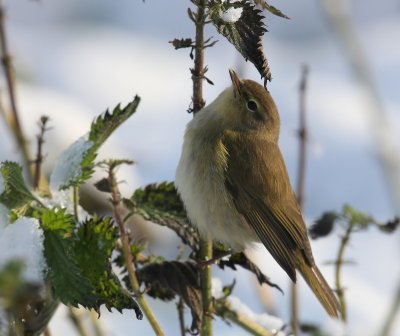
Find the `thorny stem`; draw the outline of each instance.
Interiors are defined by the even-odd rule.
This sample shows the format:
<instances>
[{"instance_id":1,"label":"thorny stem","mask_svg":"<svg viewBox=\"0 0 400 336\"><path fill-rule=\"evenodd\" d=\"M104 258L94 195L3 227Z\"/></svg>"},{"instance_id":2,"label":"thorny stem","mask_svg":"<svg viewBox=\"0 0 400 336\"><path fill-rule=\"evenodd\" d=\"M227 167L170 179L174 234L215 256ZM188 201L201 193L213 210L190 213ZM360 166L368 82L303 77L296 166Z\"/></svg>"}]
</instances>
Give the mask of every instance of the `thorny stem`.
<instances>
[{"instance_id":1,"label":"thorny stem","mask_svg":"<svg viewBox=\"0 0 400 336\"><path fill-rule=\"evenodd\" d=\"M15 90L14 77L12 67L11 57L9 53L8 48L5 30L4 19L4 13L3 4L1 0L0 1L0 35L1 55L1 59L3 66L5 74L8 92L11 108L11 116L9 120L10 126L13 131L19 146L22 152L22 157L29 172L29 178L32 179L30 167L30 157L29 152L22 129L18 113L15 95Z\"/></svg>"},{"instance_id":2,"label":"thorny stem","mask_svg":"<svg viewBox=\"0 0 400 336\"><path fill-rule=\"evenodd\" d=\"M128 272L130 283L135 294L137 300L144 314L148 320L156 335L160 336L164 334L154 314L140 289L140 285L136 273L131 252L128 233L126 232L124 222L120 211L121 203L121 196L119 190L118 185L114 171L115 166L110 166L109 171L109 180L111 187L111 201L113 208L113 212L115 220L120 230L123 253L126 263L126 267Z\"/></svg>"},{"instance_id":3,"label":"thorny stem","mask_svg":"<svg viewBox=\"0 0 400 336\"><path fill-rule=\"evenodd\" d=\"M349 242L351 233L353 232L353 224L350 222L342 238L336 262L335 275L336 287L336 291L338 296L340 308L341 317L342 321L347 322L347 313L345 297L344 293L344 289L341 282L342 276L342 267L344 263L344 255L345 249Z\"/></svg>"},{"instance_id":4,"label":"thorny stem","mask_svg":"<svg viewBox=\"0 0 400 336\"><path fill-rule=\"evenodd\" d=\"M306 95L307 83L308 67L303 64L302 70L302 74L299 87L300 98L299 101L299 109L300 123L298 135L299 139L299 158L298 165L297 188L297 198L300 208L303 208L305 195L305 179L307 150L307 135L306 110ZM298 307L298 283L292 283L291 290L291 326L293 335L296 336L299 334L298 325L299 318Z\"/></svg>"},{"instance_id":5,"label":"thorny stem","mask_svg":"<svg viewBox=\"0 0 400 336\"><path fill-rule=\"evenodd\" d=\"M205 103L203 96L204 63L204 29L206 18L206 0L198 0L194 2L197 8L197 12L193 15L195 24L195 38L194 67L192 70L193 92L192 100L193 104L193 113L195 114L204 107ZM203 315L200 333L201 336L211 336L213 332L212 322L213 314L213 306L211 289L212 277L212 267L209 265L202 268L200 272L200 279L202 298ZM201 261L206 261L212 259L212 242L211 237L207 236L200 239L199 257Z\"/></svg>"},{"instance_id":6,"label":"thorny stem","mask_svg":"<svg viewBox=\"0 0 400 336\"><path fill-rule=\"evenodd\" d=\"M194 15L196 30L194 57L194 69L192 69L193 91L193 113L195 114L203 108L205 104L203 97L203 82L205 69L204 68L204 27L206 19L206 0L199 0L194 2L197 7L197 11ZM210 336L213 332L212 322L213 306L211 291L211 283L212 277L211 266L209 265L204 267L200 271L200 277L201 293L203 308L203 317L201 325L200 334L202 336ZM212 241L210 236L200 238L200 245L199 254L200 260L205 261L212 259Z\"/></svg>"},{"instance_id":7,"label":"thorny stem","mask_svg":"<svg viewBox=\"0 0 400 336\"><path fill-rule=\"evenodd\" d=\"M192 71L193 91L193 95L192 99L193 103L193 112L194 114L199 111L204 107L205 103L203 96L203 92L204 66L204 27L206 18L205 9L206 4L206 0L200 0L196 2L197 10L195 17L195 40L194 67Z\"/></svg>"}]
</instances>

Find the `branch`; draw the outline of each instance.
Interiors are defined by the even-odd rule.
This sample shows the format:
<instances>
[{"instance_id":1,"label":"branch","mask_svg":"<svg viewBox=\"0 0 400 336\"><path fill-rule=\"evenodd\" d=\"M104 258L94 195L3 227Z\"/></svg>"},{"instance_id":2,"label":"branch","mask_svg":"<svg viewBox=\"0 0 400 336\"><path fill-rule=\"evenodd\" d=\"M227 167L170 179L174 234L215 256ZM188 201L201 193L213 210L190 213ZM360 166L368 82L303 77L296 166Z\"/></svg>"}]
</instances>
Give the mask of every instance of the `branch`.
<instances>
[{"instance_id":1,"label":"branch","mask_svg":"<svg viewBox=\"0 0 400 336\"><path fill-rule=\"evenodd\" d=\"M298 165L297 188L297 198L300 208L303 208L305 195L305 177L306 173L307 141L308 135L306 119L306 95L307 83L308 67L303 64L299 90L300 95L299 104L300 125L298 134L299 140L299 158ZM298 304L298 284L292 282L291 291L291 322L292 332L294 336L299 335L298 324L299 319Z\"/></svg>"},{"instance_id":2,"label":"branch","mask_svg":"<svg viewBox=\"0 0 400 336\"><path fill-rule=\"evenodd\" d=\"M375 83L375 79L371 71L371 67L366 56L367 55L349 15L346 11L347 6L343 0L325 0L319 2L327 17L348 61L350 68L359 84L365 93L365 103L364 110L369 121L372 138L375 142L375 149L384 174L387 189L396 213L400 213L400 170L399 149L398 144L393 136L390 121L386 112L380 95Z\"/></svg>"},{"instance_id":3,"label":"branch","mask_svg":"<svg viewBox=\"0 0 400 336\"><path fill-rule=\"evenodd\" d=\"M50 129L46 127L48 120L49 122L49 117L43 115L40 119L39 123L40 131L38 135L37 136L37 150L36 159L32 162L34 163L33 184L34 189L37 189L39 186L41 175L41 168L43 161L43 145L45 141L44 138L45 132Z\"/></svg>"},{"instance_id":4,"label":"branch","mask_svg":"<svg viewBox=\"0 0 400 336\"><path fill-rule=\"evenodd\" d=\"M136 273L129 242L129 237L125 229L124 221L123 221L120 210L121 204L121 197L114 170L116 166L110 164L109 169L109 177L108 177L111 188L111 200L115 220L120 230L123 254L126 262L126 267L128 272L130 283L135 294L137 300L144 314L147 318L156 335L165 335L154 315L143 294L140 290L140 285Z\"/></svg>"},{"instance_id":5,"label":"branch","mask_svg":"<svg viewBox=\"0 0 400 336\"><path fill-rule=\"evenodd\" d=\"M206 12L205 12L207 1L205 0L199 0L193 3L197 6L197 10L196 15L189 10L189 16L195 24L196 29L194 56L194 68L192 69L193 93L192 99L193 105L193 113L196 113L204 107L205 103L203 96L203 81L205 72L204 61L204 28L206 17ZM211 288L212 274L212 270L210 265L207 265L200 270L200 279L203 311L203 315L200 336L212 336L212 322L213 308ZM200 239L199 257L201 261L207 261L212 259L212 241L210 236Z\"/></svg>"},{"instance_id":6,"label":"branch","mask_svg":"<svg viewBox=\"0 0 400 336\"><path fill-rule=\"evenodd\" d=\"M233 309L230 303L225 299L222 306L217 308L217 314L224 318L228 319L234 323L241 327L252 335L259 336L273 336L273 334L263 327L247 316Z\"/></svg>"},{"instance_id":7,"label":"branch","mask_svg":"<svg viewBox=\"0 0 400 336\"><path fill-rule=\"evenodd\" d=\"M344 290L343 286L341 282L341 277L342 267L345 262L344 257L344 253L345 249L349 242L351 233L353 232L353 226L351 222L350 222L348 227L345 232L342 238L336 262L335 274L336 290L338 296L340 308L341 317L344 322L347 322L347 311L345 297Z\"/></svg>"},{"instance_id":8,"label":"branch","mask_svg":"<svg viewBox=\"0 0 400 336\"><path fill-rule=\"evenodd\" d=\"M1 59L3 66L5 74L7 85L8 92L11 108L11 116L9 124L13 132L19 146L22 152L22 157L26 167L29 172L29 178L32 179L30 167L30 156L29 152L22 129L17 108L16 100L15 95L15 89L14 78L12 68L11 56L9 54L4 22L4 11L2 2L0 1L0 33Z\"/></svg>"}]
</instances>

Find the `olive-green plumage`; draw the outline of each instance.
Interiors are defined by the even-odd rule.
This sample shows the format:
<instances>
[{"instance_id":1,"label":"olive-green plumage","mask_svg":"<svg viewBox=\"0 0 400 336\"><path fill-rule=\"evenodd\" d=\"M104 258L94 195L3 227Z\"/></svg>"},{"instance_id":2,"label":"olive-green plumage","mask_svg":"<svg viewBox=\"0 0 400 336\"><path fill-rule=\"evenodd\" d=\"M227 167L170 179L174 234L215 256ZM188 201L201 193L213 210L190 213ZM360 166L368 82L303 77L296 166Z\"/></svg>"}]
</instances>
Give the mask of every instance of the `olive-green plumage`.
<instances>
[{"instance_id":1,"label":"olive-green plumage","mask_svg":"<svg viewBox=\"0 0 400 336\"><path fill-rule=\"evenodd\" d=\"M200 233L209 233L216 240L220 240L237 250L243 250L250 242L261 241L278 263L286 272L292 280L296 282L296 270L299 271L328 313L333 317L338 317L338 305L335 296L315 264L302 215L290 182L284 161L278 145L280 125L279 115L271 95L258 83L248 80L239 80L234 71L230 70L233 86L225 90L215 101L198 113L188 125L181 156L176 175L176 185L182 197L190 219L199 229Z\"/></svg>"}]
</instances>

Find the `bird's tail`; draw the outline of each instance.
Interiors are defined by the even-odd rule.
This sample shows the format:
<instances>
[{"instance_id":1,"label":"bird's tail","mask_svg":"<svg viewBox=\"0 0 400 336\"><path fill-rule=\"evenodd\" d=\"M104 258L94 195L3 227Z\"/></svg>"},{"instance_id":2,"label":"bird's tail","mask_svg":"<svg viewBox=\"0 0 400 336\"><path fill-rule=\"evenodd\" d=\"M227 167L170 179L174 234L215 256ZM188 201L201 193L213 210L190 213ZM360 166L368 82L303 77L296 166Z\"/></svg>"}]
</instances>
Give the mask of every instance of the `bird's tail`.
<instances>
[{"instance_id":1,"label":"bird's tail","mask_svg":"<svg viewBox=\"0 0 400 336\"><path fill-rule=\"evenodd\" d=\"M298 268L304 279L314 293L329 315L333 317L338 318L338 313L339 309L338 302L332 290L319 270L316 265L311 266L307 264L306 260L303 258L299 258L298 263Z\"/></svg>"}]
</instances>

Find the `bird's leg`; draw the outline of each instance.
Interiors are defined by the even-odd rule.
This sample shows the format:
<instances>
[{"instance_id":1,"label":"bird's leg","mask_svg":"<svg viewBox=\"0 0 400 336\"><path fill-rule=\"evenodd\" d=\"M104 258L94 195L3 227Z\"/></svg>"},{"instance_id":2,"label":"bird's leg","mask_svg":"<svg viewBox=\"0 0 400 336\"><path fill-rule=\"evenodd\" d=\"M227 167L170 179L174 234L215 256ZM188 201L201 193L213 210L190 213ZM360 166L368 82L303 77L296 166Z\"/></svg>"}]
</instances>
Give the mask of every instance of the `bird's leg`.
<instances>
[{"instance_id":1,"label":"bird's leg","mask_svg":"<svg viewBox=\"0 0 400 336\"><path fill-rule=\"evenodd\" d=\"M197 267L200 269L204 269L204 268L213 264L223 258L232 254L234 252L230 249L228 250L223 252L223 253L208 260L200 260L195 257L194 258L197 264Z\"/></svg>"}]
</instances>

